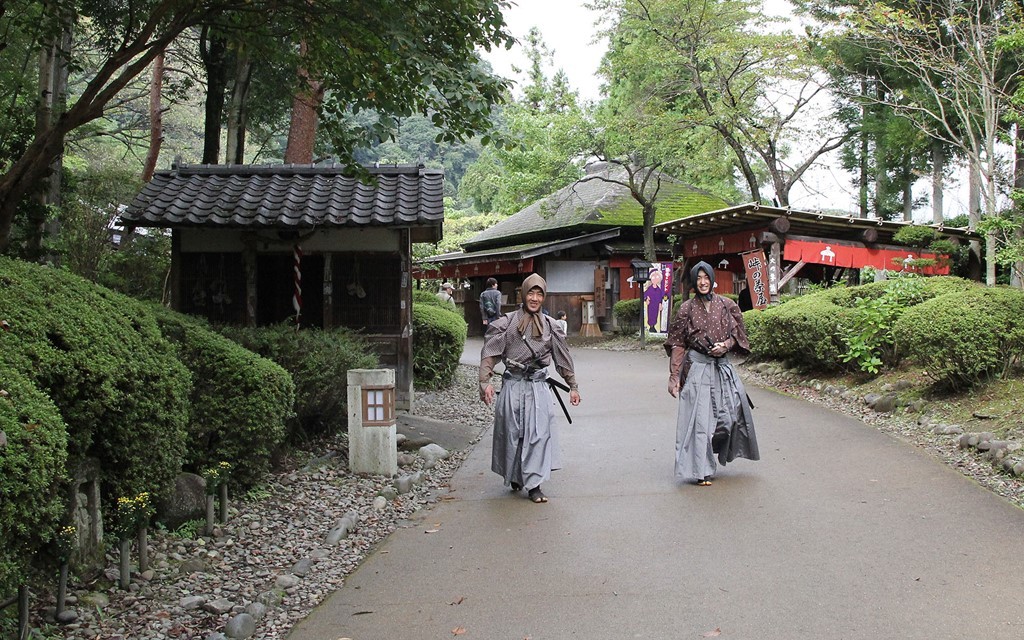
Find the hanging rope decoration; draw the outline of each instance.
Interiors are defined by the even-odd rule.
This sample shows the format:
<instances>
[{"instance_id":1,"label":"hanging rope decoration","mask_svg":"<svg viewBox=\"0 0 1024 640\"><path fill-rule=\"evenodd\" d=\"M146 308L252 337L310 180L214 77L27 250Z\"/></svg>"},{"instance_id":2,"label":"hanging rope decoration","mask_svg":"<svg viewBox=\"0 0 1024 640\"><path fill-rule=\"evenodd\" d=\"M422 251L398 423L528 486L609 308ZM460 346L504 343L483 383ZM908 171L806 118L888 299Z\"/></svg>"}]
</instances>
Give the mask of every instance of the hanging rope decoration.
<instances>
[{"instance_id":1,"label":"hanging rope decoration","mask_svg":"<svg viewBox=\"0 0 1024 640\"><path fill-rule=\"evenodd\" d=\"M294 290L292 303L295 313L295 320L296 328L300 327L300 320L302 308L301 270L302 251L300 246L296 244L293 251L294 263Z\"/></svg>"}]
</instances>

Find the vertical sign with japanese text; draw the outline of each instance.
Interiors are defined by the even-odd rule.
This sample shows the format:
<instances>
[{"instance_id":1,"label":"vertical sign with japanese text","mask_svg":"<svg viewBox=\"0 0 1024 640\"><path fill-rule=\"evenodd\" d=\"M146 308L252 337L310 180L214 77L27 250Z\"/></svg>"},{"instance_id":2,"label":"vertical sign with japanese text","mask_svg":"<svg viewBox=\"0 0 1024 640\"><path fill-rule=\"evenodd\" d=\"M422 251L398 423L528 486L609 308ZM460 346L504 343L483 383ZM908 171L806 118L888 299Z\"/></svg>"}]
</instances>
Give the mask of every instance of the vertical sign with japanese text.
<instances>
[{"instance_id":1,"label":"vertical sign with japanese text","mask_svg":"<svg viewBox=\"0 0 1024 640\"><path fill-rule=\"evenodd\" d=\"M764 251L759 249L741 254L746 274L747 285L750 292L751 304L755 309L765 309L770 302L768 288L768 271Z\"/></svg>"}]
</instances>

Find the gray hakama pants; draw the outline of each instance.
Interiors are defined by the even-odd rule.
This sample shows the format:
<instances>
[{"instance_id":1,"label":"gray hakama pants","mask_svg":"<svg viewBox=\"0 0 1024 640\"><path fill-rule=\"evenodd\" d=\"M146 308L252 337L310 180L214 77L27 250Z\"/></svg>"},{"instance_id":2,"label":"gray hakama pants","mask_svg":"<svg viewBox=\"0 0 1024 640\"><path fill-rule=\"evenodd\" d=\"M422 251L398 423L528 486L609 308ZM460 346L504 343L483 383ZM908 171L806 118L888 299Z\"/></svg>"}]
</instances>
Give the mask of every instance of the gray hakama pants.
<instances>
[{"instance_id":1,"label":"gray hakama pants","mask_svg":"<svg viewBox=\"0 0 1024 640\"><path fill-rule=\"evenodd\" d=\"M554 417L552 393L546 381L547 375L546 370L540 370L527 377L507 372L503 376L502 388L496 404L492 446L492 471L503 477L506 486L514 482L530 490L549 480L551 470L559 468L560 462L556 435L553 427Z\"/></svg>"},{"instance_id":2,"label":"gray hakama pants","mask_svg":"<svg viewBox=\"0 0 1024 640\"><path fill-rule=\"evenodd\" d=\"M756 460L759 456L753 430L753 420L747 404L745 388L727 357L715 358L690 350L687 355L691 363L678 405L675 476L678 481L693 481L714 475L717 469L716 458L712 444L712 438L717 429L728 430L739 444L738 456Z\"/></svg>"}]
</instances>

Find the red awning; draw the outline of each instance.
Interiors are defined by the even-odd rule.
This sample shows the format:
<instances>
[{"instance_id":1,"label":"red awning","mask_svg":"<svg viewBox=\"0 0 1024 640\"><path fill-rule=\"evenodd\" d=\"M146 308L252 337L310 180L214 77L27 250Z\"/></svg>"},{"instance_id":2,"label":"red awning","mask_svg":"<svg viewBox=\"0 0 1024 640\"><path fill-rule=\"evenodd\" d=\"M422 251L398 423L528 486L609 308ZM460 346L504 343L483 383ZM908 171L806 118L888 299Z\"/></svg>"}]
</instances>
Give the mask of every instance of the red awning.
<instances>
[{"instance_id":1,"label":"red awning","mask_svg":"<svg viewBox=\"0 0 1024 640\"><path fill-rule=\"evenodd\" d=\"M878 269L901 271L916 271L930 275L947 275L950 270L948 256L905 247L870 248L860 243L797 239L790 238L785 241L783 259L789 262L801 262L847 268L861 268L869 266ZM912 267L911 260L929 259L937 261L935 265L922 268Z\"/></svg>"}]
</instances>

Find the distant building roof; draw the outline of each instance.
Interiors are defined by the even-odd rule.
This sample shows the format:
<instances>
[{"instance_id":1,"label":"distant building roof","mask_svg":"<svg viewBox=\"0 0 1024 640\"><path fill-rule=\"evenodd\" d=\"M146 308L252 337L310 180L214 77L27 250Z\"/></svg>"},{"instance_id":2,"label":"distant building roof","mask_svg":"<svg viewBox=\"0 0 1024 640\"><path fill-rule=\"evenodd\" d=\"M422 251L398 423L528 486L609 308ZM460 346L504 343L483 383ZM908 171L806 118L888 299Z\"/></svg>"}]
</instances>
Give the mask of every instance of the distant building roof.
<instances>
[{"instance_id":1,"label":"distant building roof","mask_svg":"<svg viewBox=\"0 0 1024 640\"><path fill-rule=\"evenodd\" d=\"M383 226L434 227L436 231L420 241L435 241L440 238L444 215L443 200L443 170L412 166L365 167L376 179L376 184L365 183L346 173L344 165L183 165L157 172L120 217L126 225L174 227L287 227L291 228Z\"/></svg>"},{"instance_id":2,"label":"distant building roof","mask_svg":"<svg viewBox=\"0 0 1024 640\"><path fill-rule=\"evenodd\" d=\"M925 225L902 221L890 221L873 218L861 218L849 214L837 215L816 211L807 211L748 203L657 223L654 230L657 235L675 235L683 237L699 236L726 232L758 225L765 225L778 218L786 219L789 234L854 239L858 239L865 229L876 229L879 242L892 243L893 237L900 229L910 226L928 226L945 235L969 240L982 238L979 233L968 229L930 224Z\"/></svg>"},{"instance_id":3,"label":"distant building roof","mask_svg":"<svg viewBox=\"0 0 1024 640\"><path fill-rule=\"evenodd\" d=\"M463 245L468 253L490 248L576 235L613 227L643 227L642 210L625 186L607 181L599 178L624 179L626 170L610 168L605 162L592 167L585 178L535 202L517 213L474 236ZM729 206L724 199L686 185L670 177L661 175L662 187L656 201L656 222L665 222Z\"/></svg>"}]
</instances>

